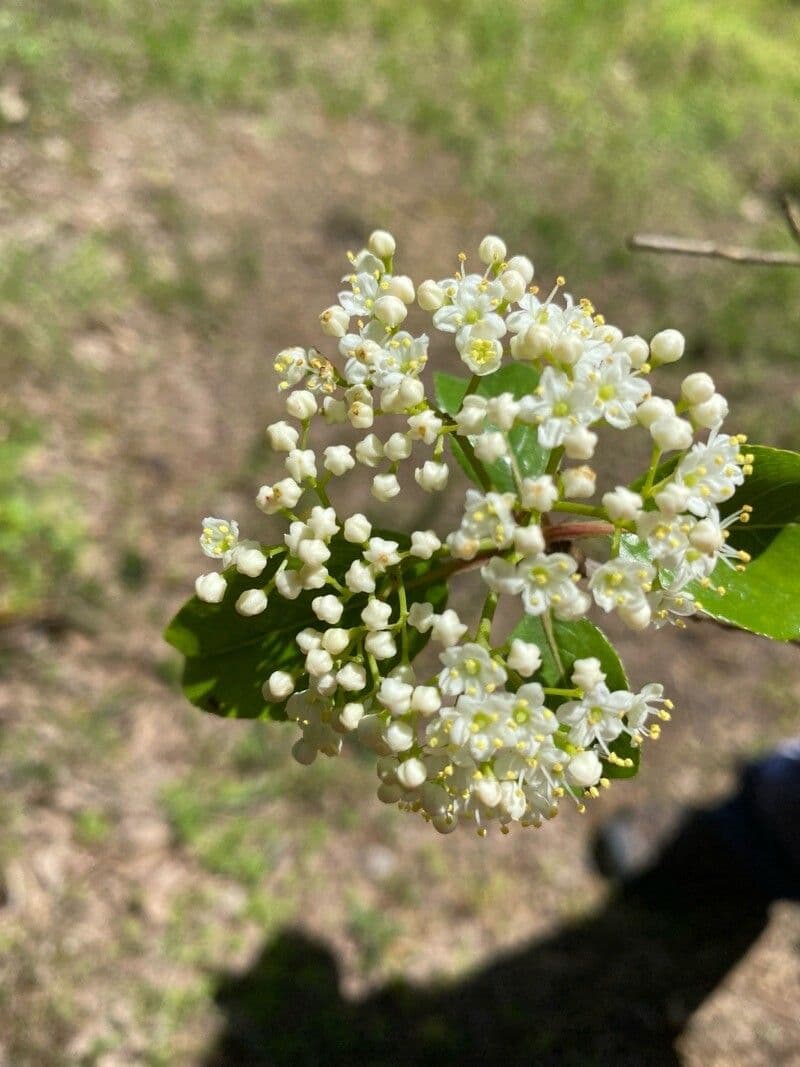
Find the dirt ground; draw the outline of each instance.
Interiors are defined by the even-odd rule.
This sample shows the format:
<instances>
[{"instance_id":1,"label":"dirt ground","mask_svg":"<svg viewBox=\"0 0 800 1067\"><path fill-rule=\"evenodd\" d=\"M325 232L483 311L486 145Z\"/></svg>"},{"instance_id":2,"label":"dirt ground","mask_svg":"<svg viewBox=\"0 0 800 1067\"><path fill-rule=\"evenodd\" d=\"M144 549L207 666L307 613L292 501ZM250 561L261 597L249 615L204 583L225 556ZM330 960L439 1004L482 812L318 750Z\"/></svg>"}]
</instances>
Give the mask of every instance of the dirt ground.
<instances>
[{"instance_id":1,"label":"dirt ground","mask_svg":"<svg viewBox=\"0 0 800 1067\"><path fill-rule=\"evenodd\" d=\"M284 345L317 339L316 316L332 297L345 252L378 223L395 231L412 276L433 262L445 274L456 252L492 227L491 212L464 194L456 161L399 129L317 118L300 96L287 97L271 123L229 115L210 125L175 105L125 107L99 83L86 97L85 124L72 141L5 135L0 153L5 193L0 206L0 241L26 242L55 260L87 235L104 239L104 267L115 284L142 250L154 294L170 286L189 295L165 305L128 292L73 323L57 360L7 377L8 392L48 426L49 439L36 464L73 481L87 528L82 571L94 592L60 616L6 631L0 711L0 1063L12 1066L336 1062L337 1027L370 1029L363 1063L415 1062L411 1048L380 1047L381 1018L407 1019L410 1042L424 1016L429 1041L443 1034L439 1062L448 1062L448 1025L459 1025L455 1002L482 1004L498 988L525 1018L517 1046L488 1045L523 1063L682 1063L693 1067L800 1064L800 909L776 905L766 926L715 969L702 995L684 994L683 981L698 964L676 930L642 931L635 916L620 915L586 859L590 828L621 804L702 803L725 792L738 760L799 729L800 663L795 649L704 626L618 641L634 681L662 680L676 705L674 721L646 753L638 780L617 785L583 818L568 812L542 830L480 840L461 833L440 840L423 824L377 804L371 770L353 755L306 770L290 764L291 728L217 721L186 706L177 686L176 662L159 635L201 566L196 540L202 515L229 513L257 522L252 496L265 465L262 428L278 413L270 356ZM273 1020L268 1054L248 1029L259 1007ZM631 986L604 996L606 977L631 967ZM644 1043L606 1040L627 1028ZM661 967L674 950L683 964Z\"/></svg>"}]
</instances>

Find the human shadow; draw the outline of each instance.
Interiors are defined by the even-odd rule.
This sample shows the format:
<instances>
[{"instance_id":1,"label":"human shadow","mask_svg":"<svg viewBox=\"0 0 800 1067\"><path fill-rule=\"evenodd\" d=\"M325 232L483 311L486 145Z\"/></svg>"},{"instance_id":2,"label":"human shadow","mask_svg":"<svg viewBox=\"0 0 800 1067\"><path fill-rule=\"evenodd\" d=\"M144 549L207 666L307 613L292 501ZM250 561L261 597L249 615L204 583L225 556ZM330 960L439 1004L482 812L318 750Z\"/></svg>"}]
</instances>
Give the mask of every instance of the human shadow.
<instances>
[{"instance_id":1,"label":"human shadow","mask_svg":"<svg viewBox=\"0 0 800 1067\"><path fill-rule=\"evenodd\" d=\"M215 1000L226 1016L225 1029L206 1061L206 1067L386 1067L459 1064L506 1065L668 1065L680 1064L674 1043L692 1013L748 949L765 925L767 914L765 905L737 903L674 908L619 892L599 912L495 961L455 983L414 986L402 980L391 983L358 1003L341 997L336 963L328 949L297 932L285 931L267 947L248 974L222 979Z\"/></svg>"}]
</instances>

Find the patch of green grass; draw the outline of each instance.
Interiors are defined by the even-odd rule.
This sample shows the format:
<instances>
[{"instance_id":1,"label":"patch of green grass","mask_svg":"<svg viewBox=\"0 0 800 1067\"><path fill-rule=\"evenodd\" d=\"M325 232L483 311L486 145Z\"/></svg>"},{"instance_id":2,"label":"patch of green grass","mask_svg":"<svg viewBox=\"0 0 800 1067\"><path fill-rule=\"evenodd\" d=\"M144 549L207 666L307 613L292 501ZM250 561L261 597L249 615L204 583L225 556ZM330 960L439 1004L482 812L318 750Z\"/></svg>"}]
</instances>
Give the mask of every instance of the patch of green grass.
<instances>
[{"instance_id":1,"label":"patch of green grass","mask_svg":"<svg viewBox=\"0 0 800 1067\"><path fill-rule=\"evenodd\" d=\"M353 899L348 906L348 930L357 947L362 968L369 972L379 965L400 932L398 926L387 910Z\"/></svg>"},{"instance_id":2,"label":"patch of green grass","mask_svg":"<svg viewBox=\"0 0 800 1067\"><path fill-rule=\"evenodd\" d=\"M33 457L40 439L37 427L32 422L0 411L0 557L3 561L0 577L0 623L48 610L57 612L78 583L74 571L84 536L72 495L67 487L46 476L29 473L27 465Z\"/></svg>"},{"instance_id":3,"label":"patch of green grass","mask_svg":"<svg viewBox=\"0 0 800 1067\"><path fill-rule=\"evenodd\" d=\"M96 809L85 809L76 813L74 817L74 827L76 840L81 844L88 847L99 845L106 841L113 829L112 822L106 813Z\"/></svg>"}]
</instances>

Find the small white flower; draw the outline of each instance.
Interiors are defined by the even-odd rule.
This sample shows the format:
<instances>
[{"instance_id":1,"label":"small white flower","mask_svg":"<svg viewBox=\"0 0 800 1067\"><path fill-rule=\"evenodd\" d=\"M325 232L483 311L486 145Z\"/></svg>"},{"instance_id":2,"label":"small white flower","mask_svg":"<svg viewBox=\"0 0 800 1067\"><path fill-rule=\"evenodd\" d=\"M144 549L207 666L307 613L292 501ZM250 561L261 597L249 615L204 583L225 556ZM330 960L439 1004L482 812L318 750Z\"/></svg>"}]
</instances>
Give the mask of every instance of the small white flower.
<instances>
[{"instance_id":1,"label":"small white flower","mask_svg":"<svg viewBox=\"0 0 800 1067\"><path fill-rule=\"evenodd\" d=\"M374 310L375 317L388 328L392 329L400 325L407 316L407 308L402 299L392 295L385 295L375 301Z\"/></svg>"},{"instance_id":2,"label":"small white flower","mask_svg":"<svg viewBox=\"0 0 800 1067\"><path fill-rule=\"evenodd\" d=\"M420 440L429 446L434 444L442 428L442 421L430 409L419 414L410 416L407 421L412 438Z\"/></svg>"},{"instance_id":3,"label":"small white flower","mask_svg":"<svg viewBox=\"0 0 800 1067\"><path fill-rule=\"evenodd\" d=\"M542 660L541 652L537 645L515 637L511 642L510 650L506 660L507 666L524 677L530 677L540 668Z\"/></svg>"},{"instance_id":4,"label":"small white flower","mask_svg":"<svg viewBox=\"0 0 800 1067\"><path fill-rule=\"evenodd\" d=\"M687 487L673 482L668 482L654 496L657 507L666 517L672 517L687 510L689 499L692 491Z\"/></svg>"},{"instance_id":5,"label":"small white flower","mask_svg":"<svg viewBox=\"0 0 800 1067\"><path fill-rule=\"evenodd\" d=\"M355 544L362 544L367 542L371 535L372 528L368 519L362 513L356 513L345 520L343 528L343 535L346 541Z\"/></svg>"},{"instance_id":6,"label":"small white flower","mask_svg":"<svg viewBox=\"0 0 800 1067\"><path fill-rule=\"evenodd\" d=\"M597 685L605 681L605 675L601 668L601 663L595 656L575 660L571 676L571 680L576 687L585 691L592 689Z\"/></svg>"},{"instance_id":7,"label":"small white flower","mask_svg":"<svg viewBox=\"0 0 800 1067\"><path fill-rule=\"evenodd\" d=\"M507 431L512 428L519 411L519 405L512 393L506 392L489 399L486 405L486 411L489 422L496 426L499 430Z\"/></svg>"},{"instance_id":8,"label":"small white flower","mask_svg":"<svg viewBox=\"0 0 800 1067\"><path fill-rule=\"evenodd\" d=\"M415 288L412 279L406 275L394 275L388 279L388 294L401 300L404 304L408 305L414 302L415 296Z\"/></svg>"},{"instance_id":9,"label":"small white flower","mask_svg":"<svg viewBox=\"0 0 800 1067\"><path fill-rule=\"evenodd\" d=\"M398 542L384 539L379 537L371 537L367 548L364 553L364 559L371 564L375 572L382 572L388 568L400 562Z\"/></svg>"},{"instance_id":10,"label":"small white flower","mask_svg":"<svg viewBox=\"0 0 800 1067\"><path fill-rule=\"evenodd\" d=\"M589 750L572 757L567 765L566 773L567 779L571 784L579 788L588 788L597 784L602 776L603 772L602 763L594 751Z\"/></svg>"},{"instance_id":11,"label":"small white flower","mask_svg":"<svg viewBox=\"0 0 800 1067\"><path fill-rule=\"evenodd\" d=\"M738 438L712 432L706 444L695 444L688 454L681 459L673 477L675 482L690 491L687 506L692 513L700 517L706 516L710 504L719 504L729 499L744 480L744 459L741 455Z\"/></svg>"},{"instance_id":12,"label":"small white flower","mask_svg":"<svg viewBox=\"0 0 800 1067\"><path fill-rule=\"evenodd\" d=\"M523 555L528 556L544 552L545 546L545 540L541 527L537 524L516 527L513 536L514 547Z\"/></svg>"},{"instance_id":13,"label":"small white flower","mask_svg":"<svg viewBox=\"0 0 800 1067\"><path fill-rule=\"evenodd\" d=\"M487 416L488 408L488 403L485 398L472 394L464 398L460 411L454 418L460 434L466 435L478 434L482 429Z\"/></svg>"},{"instance_id":14,"label":"small white flower","mask_svg":"<svg viewBox=\"0 0 800 1067\"><path fill-rule=\"evenodd\" d=\"M209 572L198 577L195 582L195 591L198 599L206 603L217 604L223 600L227 585L227 581L222 575L217 572Z\"/></svg>"},{"instance_id":15,"label":"small white flower","mask_svg":"<svg viewBox=\"0 0 800 1067\"><path fill-rule=\"evenodd\" d=\"M501 365L503 351L501 342L493 335L494 327L483 324L479 324L457 334L456 345L463 361L473 374L483 376L493 373Z\"/></svg>"},{"instance_id":16,"label":"small white flower","mask_svg":"<svg viewBox=\"0 0 800 1067\"><path fill-rule=\"evenodd\" d=\"M438 688L434 686L419 685L414 688L411 700L411 708L427 717L432 715L439 711L441 707L441 697Z\"/></svg>"},{"instance_id":17,"label":"small white flower","mask_svg":"<svg viewBox=\"0 0 800 1067\"><path fill-rule=\"evenodd\" d=\"M355 466L355 460L352 455L351 450L347 445L337 445L335 446L329 446L324 449L324 467L334 475L339 476L344 474Z\"/></svg>"},{"instance_id":18,"label":"small white flower","mask_svg":"<svg viewBox=\"0 0 800 1067\"><path fill-rule=\"evenodd\" d=\"M410 607L407 621L410 626L416 629L421 633L425 633L429 632L433 624L435 617L433 606L427 602L415 602Z\"/></svg>"},{"instance_id":19,"label":"small white flower","mask_svg":"<svg viewBox=\"0 0 800 1067\"><path fill-rule=\"evenodd\" d=\"M249 589L240 594L235 603L235 610L241 615L248 617L255 616L264 612L267 606L267 597L263 591L259 589Z\"/></svg>"},{"instance_id":20,"label":"small white flower","mask_svg":"<svg viewBox=\"0 0 800 1067\"><path fill-rule=\"evenodd\" d=\"M267 427L267 435L270 446L274 451L288 452L296 447L299 437L299 431L288 423L284 421L279 421Z\"/></svg>"},{"instance_id":21,"label":"small white flower","mask_svg":"<svg viewBox=\"0 0 800 1067\"><path fill-rule=\"evenodd\" d=\"M372 654L376 660L384 660L393 658L397 652L397 645L390 631L372 631L367 633L364 641L365 647L367 652Z\"/></svg>"},{"instance_id":22,"label":"small white flower","mask_svg":"<svg viewBox=\"0 0 800 1067\"><path fill-rule=\"evenodd\" d=\"M345 335L349 325L350 317L346 311L338 305L334 305L324 310L319 317L320 323L323 331L326 335L339 338Z\"/></svg>"},{"instance_id":23,"label":"small white flower","mask_svg":"<svg viewBox=\"0 0 800 1067\"><path fill-rule=\"evenodd\" d=\"M481 576L487 587L498 594L515 595L521 592L524 584L517 572L516 565L499 556L495 556L481 568Z\"/></svg>"},{"instance_id":24,"label":"small white flower","mask_svg":"<svg viewBox=\"0 0 800 1067\"><path fill-rule=\"evenodd\" d=\"M404 715L411 708L411 700L414 686L395 677L389 677L382 680L378 690L377 697L380 703L394 716Z\"/></svg>"},{"instance_id":25,"label":"small white flower","mask_svg":"<svg viewBox=\"0 0 800 1067\"><path fill-rule=\"evenodd\" d=\"M370 252L381 260L388 259L394 255L396 248L396 240L390 232L383 230L374 230L368 239L367 246Z\"/></svg>"},{"instance_id":26,"label":"small white flower","mask_svg":"<svg viewBox=\"0 0 800 1067\"><path fill-rule=\"evenodd\" d=\"M310 370L308 355L305 349L296 346L280 351L276 357L273 365L275 370L282 377L280 388L284 389L296 384L302 380Z\"/></svg>"},{"instance_id":27,"label":"small white flower","mask_svg":"<svg viewBox=\"0 0 800 1067\"><path fill-rule=\"evenodd\" d=\"M311 604L312 610L317 618L332 625L338 623L341 618L343 611L343 604L336 596L329 594L314 598Z\"/></svg>"},{"instance_id":28,"label":"small white flower","mask_svg":"<svg viewBox=\"0 0 800 1067\"><path fill-rule=\"evenodd\" d=\"M692 406L689 411L690 417L693 424L700 428L713 429L718 429L728 415L729 410L727 400L720 394L716 394L706 401Z\"/></svg>"},{"instance_id":29,"label":"small white flower","mask_svg":"<svg viewBox=\"0 0 800 1067\"><path fill-rule=\"evenodd\" d=\"M673 403L668 399L656 396L651 396L642 402L639 406L636 413L638 423L648 429L658 419L675 415L675 408Z\"/></svg>"},{"instance_id":30,"label":"small white flower","mask_svg":"<svg viewBox=\"0 0 800 1067\"><path fill-rule=\"evenodd\" d=\"M564 619L577 617L585 612L588 601L572 579L578 565L572 557L562 553L552 553L523 558L517 566L517 573L522 582L522 600L527 614L539 615L551 608L557 617Z\"/></svg>"},{"instance_id":31,"label":"small white flower","mask_svg":"<svg viewBox=\"0 0 800 1067\"><path fill-rule=\"evenodd\" d=\"M441 547L441 541L432 529L426 531L414 531L411 536L411 541L410 554L421 559L430 559L434 553L438 551Z\"/></svg>"},{"instance_id":32,"label":"small white flower","mask_svg":"<svg viewBox=\"0 0 800 1067\"><path fill-rule=\"evenodd\" d=\"M650 434L654 441L662 451L684 450L692 446L694 438L694 433L691 423L686 420L676 416L664 416L655 420L649 427Z\"/></svg>"},{"instance_id":33,"label":"small white flower","mask_svg":"<svg viewBox=\"0 0 800 1067\"><path fill-rule=\"evenodd\" d=\"M422 309L429 312L437 311L444 304L446 297L444 290L432 279L427 279L420 284L417 288L417 301Z\"/></svg>"},{"instance_id":34,"label":"small white flower","mask_svg":"<svg viewBox=\"0 0 800 1067\"><path fill-rule=\"evenodd\" d=\"M617 558L604 563L593 572L589 585L595 601L605 612L618 611L623 620L637 628L648 625L650 614L646 594L650 592L655 575L655 570L650 564L636 560L624 560Z\"/></svg>"},{"instance_id":35,"label":"small white flower","mask_svg":"<svg viewBox=\"0 0 800 1067\"><path fill-rule=\"evenodd\" d=\"M446 487L449 475L449 467L444 463L429 460L424 463L422 467L415 470L415 479L422 489L428 492L441 491Z\"/></svg>"},{"instance_id":36,"label":"small white flower","mask_svg":"<svg viewBox=\"0 0 800 1067\"><path fill-rule=\"evenodd\" d=\"M205 517L202 523L202 533L200 539L201 549L207 557L222 559L227 563L238 543L239 526L235 521L210 517Z\"/></svg>"},{"instance_id":37,"label":"small white flower","mask_svg":"<svg viewBox=\"0 0 800 1067\"><path fill-rule=\"evenodd\" d=\"M566 457L573 460L588 459L593 458L598 440L598 435L584 426L578 426L567 433L564 439L564 446Z\"/></svg>"},{"instance_id":38,"label":"small white flower","mask_svg":"<svg viewBox=\"0 0 800 1067\"><path fill-rule=\"evenodd\" d=\"M593 389L584 382L572 382L566 374L546 366L533 395L523 397L520 402L520 417L523 421L538 425L538 441L543 447L552 449L562 445L567 435L578 426L591 423L595 418Z\"/></svg>"},{"instance_id":39,"label":"small white flower","mask_svg":"<svg viewBox=\"0 0 800 1067\"><path fill-rule=\"evenodd\" d=\"M371 490L371 494L378 500L382 502L388 502L400 493L400 484L395 474L388 474L376 475L373 479Z\"/></svg>"},{"instance_id":40,"label":"small white flower","mask_svg":"<svg viewBox=\"0 0 800 1067\"><path fill-rule=\"evenodd\" d=\"M506 258L507 252L507 248L505 242L500 238L494 235L486 235L479 244L479 256L482 262L489 266L503 262Z\"/></svg>"},{"instance_id":41,"label":"small white flower","mask_svg":"<svg viewBox=\"0 0 800 1067\"><path fill-rule=\"evenodd\" d=\"M257 506L265 513L269 515L275 514L283 509L292 510L300 499L304 491L293 478L285 478L271 486L265 485L260 488L256 500Z\"/></svg>"},{"instance_id":42,"label":"small white flower","mask_svg":"<svg viewBox=\"0 0 800 1067\"><path fill-rule=\"evenodd\" d=\"M490 657L486 649L473 643L448 648L440 656L443 667L438 680L441 693L450 697L458 696L463 693L471 697L480 697L494 692L503 686L507 678L506 671Z\"/></svg>"}]
</instances>

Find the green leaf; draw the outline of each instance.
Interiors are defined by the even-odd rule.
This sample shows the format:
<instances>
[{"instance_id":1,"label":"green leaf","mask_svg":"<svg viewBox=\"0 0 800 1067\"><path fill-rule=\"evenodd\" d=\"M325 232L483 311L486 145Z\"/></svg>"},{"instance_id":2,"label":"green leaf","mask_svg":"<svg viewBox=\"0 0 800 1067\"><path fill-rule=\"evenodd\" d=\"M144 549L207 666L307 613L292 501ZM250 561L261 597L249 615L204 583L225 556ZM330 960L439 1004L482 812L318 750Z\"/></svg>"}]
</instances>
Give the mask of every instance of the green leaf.
<instances>
[{"instance_id":1,"label":"green leaf","mask_svg":"<svg viewBox=\"0 0 800 1067\"><path fill-rule=\"evenodd\" d=\"M306 590L294 601L285 600L276 593L271 594L266 612L247 619L235 612L235 602L244 589L263 587L279 566L279 558L274 558L257 580L240 575L232 568L224 572L229 584L221 604L206 604L193 596L180 610L165 631L165 639L186 657L182 683L186 697L199 708L225 717L286 719L285 702L266 702L260 689L271 672L280 669L302 674L305 658L293 639L300 630L321 625L311 610L311 601L325 590ZM428 583L425 576L438 567L438 561L408 560L403 567L404 580L408 585L408 604L428 599L439 612L447 601L447 582L440 577ZM331 575L340 581L352 561L361 555L361 549L337 537L330 544L332 555L327 565ZM345 628L360 625L360 613L368 599L366 594L351 598L339 624ZM410 654L416 656L428 639L412 628L409 632ZM383 598L393 605L393 618L400 611L396 589ZM381 533L407 547L409 538L393 533ZM391 668L392 660L383 666Z\"/></svg>"},{"instance_id":2,"label":"green leaf","mask_svg":"<svg viewBox=\"0 0 800 1067\"><path fill-rule=\"evenodd\" d=\"M747 524L737 523L731 527L731 543L756 557L765 551L786 526L800 524L800 453L750 444L743 446L743 451L753 454L753 472L739 488L733 498L722 505L719 512L724 516L739 510L743 504L749 504L753 509Z\"/></svg>"},{"instance_id":3,"label":"green leaf","mask_svg":"<svg viewBox=\"0 0 800 1067\"><path fill-rule=\"evenodd\" d=\"M517 400L532 394L538 385L539 374L530 364L512 363L481 379L475 394L488 398L510 391ZM536 426L519 424L510 431L509 440L521 477L536 476L545 471L550 453L539 445ZM483 465L465 452L460 442L451 436L450 443L456 458L467 474L476 484L481 485L481 479L475 468L478 463L487 474L494 489L502 492L515 490L515 483L510 462L506 457ZM454 415L459 411L468 386L468 379L438 372L433 378L438 406L448 414Z\"/></svg>"},{"instance_id":4,"label":"green leaf","mask_svg":"<svg viewBox=\"0 0 800 1067\"><path fill-rule=\"evenodd\" d=\"M570 676L575 660L592 656L599 660L607 678L608 687L612 690L627 690L629 684L623 665L614 648L600 629L587 619L568 621L552 620L553 637L558 650L558 661L548 638L542 619L537 616L525 616L512 631L509 639L518 638L536 644L542 652L542 665L536 677L548 688L568 688L572 685ZM622 767L604 761L604 774L610 778L634 777L638 771L640 758L639 748L632 745L628 734L623 733L610 747L620 758L633 760L633 767Z\"/></svg>"}]
</instances>

